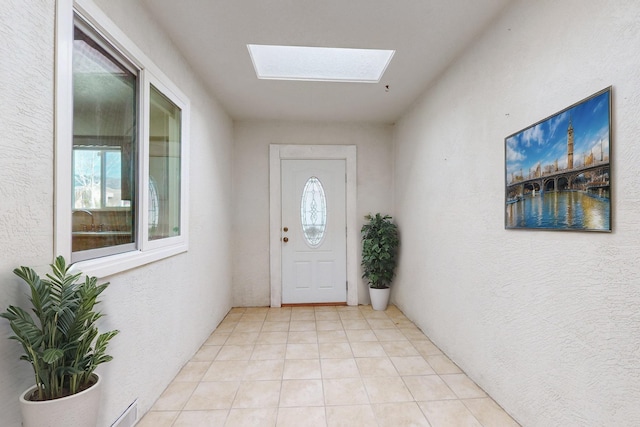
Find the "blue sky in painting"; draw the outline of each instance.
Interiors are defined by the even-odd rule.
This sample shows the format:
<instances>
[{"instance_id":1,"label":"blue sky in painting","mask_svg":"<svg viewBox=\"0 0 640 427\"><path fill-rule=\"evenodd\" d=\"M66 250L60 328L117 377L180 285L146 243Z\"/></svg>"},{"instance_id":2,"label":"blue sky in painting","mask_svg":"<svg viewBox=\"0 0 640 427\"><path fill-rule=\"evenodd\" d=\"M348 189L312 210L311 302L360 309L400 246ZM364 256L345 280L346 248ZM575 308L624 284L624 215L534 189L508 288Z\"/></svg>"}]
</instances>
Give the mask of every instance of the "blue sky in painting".
<instances>
[{"instance_id":1,"label":"blue sky in painting","mask_svg":"<svg viewBox=\"0 0 640 427\"><path fill-rule=\"evenodd\" d=\"M512 173L519 175L521 170L523 175L527 177L530 170L535 169L539 163L543 169L547 165L553 165L557 158L559 169L565 169L567 165L567 133L570 117L574 130L574 167L583 162L584 156L592 152L599 157L601 146L604 157L609 158L609 103L610 91L607 91L553 116L538 124L523 130L511 136L506 139L506 162L507 182L511 181Z\"/></svg>"}]
</instances>

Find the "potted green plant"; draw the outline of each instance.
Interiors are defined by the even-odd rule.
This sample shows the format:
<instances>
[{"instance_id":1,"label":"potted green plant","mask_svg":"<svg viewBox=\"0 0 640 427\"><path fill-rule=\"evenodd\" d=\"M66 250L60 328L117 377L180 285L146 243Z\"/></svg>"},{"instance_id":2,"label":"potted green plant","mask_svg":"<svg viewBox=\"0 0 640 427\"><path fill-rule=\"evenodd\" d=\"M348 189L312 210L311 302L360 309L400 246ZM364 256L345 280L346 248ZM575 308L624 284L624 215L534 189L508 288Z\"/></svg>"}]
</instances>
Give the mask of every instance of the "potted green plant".
<instances>
[{"instance_id":1,"label":"potted green plant","mask_svg":"<svg viewBox=\"0 0 640 427\"><path fill-rule=\"evenodd\" d=\"M35 385L20 395L20 400L24 427L39 426L95 426L99 407L101 378L95 371L97 366L112 359L106 352L108 342L120 331L114 330L99 334L96 324L103 314L95 310L98 296L107 288L108 283L98 285L96 277L86 277L84 282L78 280L83 273L72 274L63 257L59 255L50 266L52 272L41 279L31 267L15 268L14 273L29 285L31 309L36 318L20 307L10 306L0 316L8 320L15 335L10 337L21 344L25 353L20 357L32 365L35 376Z\"/></svg>"},{"instance_id":2,"label":"potted green plant","mask_svg":"<svg viewBox=\"0 0 640 427\"><path fill-rule=\"evenodd\" d=\"M395 271L399 241L397 225L392 222L392 217L376 213L375 216L370 215L364 216L367 221L361 228L362 246L362 256L363 278L368 281L372 307L376 310L385 310L388 304L390 292L390 287Z\"/></svg>"}]
</instances>

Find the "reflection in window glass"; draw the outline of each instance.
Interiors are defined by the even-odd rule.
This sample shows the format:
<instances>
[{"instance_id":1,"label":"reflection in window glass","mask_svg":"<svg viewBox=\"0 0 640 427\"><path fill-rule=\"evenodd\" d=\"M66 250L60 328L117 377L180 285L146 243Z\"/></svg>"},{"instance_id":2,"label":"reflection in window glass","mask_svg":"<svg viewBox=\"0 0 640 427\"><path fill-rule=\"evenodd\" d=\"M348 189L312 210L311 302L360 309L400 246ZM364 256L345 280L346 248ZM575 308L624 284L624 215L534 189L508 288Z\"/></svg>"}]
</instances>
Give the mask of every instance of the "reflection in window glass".
<instances>
[{"instance_id":1,"label":"reflection in window glass","mask_svg":"<svg viewBox=\"0 0 640 427\"><path fill-rule=\"evenodd\" d=\"M73 64L73 141L72 180L73 184L72 201L72 248L74 260L85 259L95 255L80 255L81 252L134 243L135 230L133 224L134 219L135 193L134 189L136 128L137 77L114 52L108 51L99 36L81 25L77 25L74 30ZM114 249L112 253L130 250L130 246Z\"/></svg>"},{"instance_id":2,"label":"reflection in window glass","mask_svg":"<svg viewBox=\"0 0 640 427\"><path fill-rule=\"evenodd\" d=\"M151 85L150 100L150 129L149 152L149 172L150 192L155 193L155 201L150 199L149 220L149 240L155 240L180 235L180 205L181 141L181 110L159 91ZM157 204L151 209L153 203Z\"/></svg>"},{"instance_id":3,"label":"reflection in window glass","mask_svg":"<svg viewBox=\"0 0 640 427\"><path fill-rule=\"evenodd\" d=\"M102 152L99 150L81 149L75 148L73 154L74 186L74 208L81 209L102 208L102 196L101 192L102 184L102 172L101 168Z\"/></svg>"},{"instance_id":4,"label":"reflection in window glass","mask_svg":"<svg viewBox=\"0 0 640 427\"><path fill-rule=\"evenodd\" d=\"M74 182L73 205L74 209L98 209L110 207L130 207L130 200L122 200L121 151L114 149L88 149L78 148L74 149L73 158Z\"/></svg>"},{"instance_id":5,"label":"reflection in window glass","mask_svg":"<svg viewBox=\"0 0 640 427\"><path fill-rule=\"evenodd\" d=\"M302 193L301 204L301 220L304 237L309 245L315 247L321 243L324 236L326 227L326 202L325 193L322 184L316 176L312 176L306 183Z\"/></svg>"},{"instance_id":6,"label":"reflection in window glass","mask_svg":"<svg viewBox=\"0 0 640 427\"><path fill-rule=\"evenodd\" d=\"M148 218L150 230L154 230L158 227L159 211L158 213L159 205L159 198L156 184L154 179L150 176L149 185L149 191L148 212L149 218Z\"/></svg>"}]
</instances>

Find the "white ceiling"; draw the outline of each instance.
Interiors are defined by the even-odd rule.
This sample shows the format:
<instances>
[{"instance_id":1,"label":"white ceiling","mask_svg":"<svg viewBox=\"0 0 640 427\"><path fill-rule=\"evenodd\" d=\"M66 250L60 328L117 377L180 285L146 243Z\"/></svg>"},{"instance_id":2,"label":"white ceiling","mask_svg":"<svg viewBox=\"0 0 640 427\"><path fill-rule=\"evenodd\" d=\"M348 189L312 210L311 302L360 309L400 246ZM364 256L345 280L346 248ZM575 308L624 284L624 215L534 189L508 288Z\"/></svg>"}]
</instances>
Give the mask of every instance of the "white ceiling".
<instances>
[{"instance_id":1,"label":"white ceiling","mask_svg":"<svg viewBox=\"0 0 640 427\"><path fill-rule=\"evenodd\" d=\"M492 21L511 0L181 0L142 0L233 119L294 120L393 123L446 68ZM262 44L328 47L392 49L397 51L379 83L349 83L260 80L256 77L246 44Z\"/></svg>"}]
</instances>

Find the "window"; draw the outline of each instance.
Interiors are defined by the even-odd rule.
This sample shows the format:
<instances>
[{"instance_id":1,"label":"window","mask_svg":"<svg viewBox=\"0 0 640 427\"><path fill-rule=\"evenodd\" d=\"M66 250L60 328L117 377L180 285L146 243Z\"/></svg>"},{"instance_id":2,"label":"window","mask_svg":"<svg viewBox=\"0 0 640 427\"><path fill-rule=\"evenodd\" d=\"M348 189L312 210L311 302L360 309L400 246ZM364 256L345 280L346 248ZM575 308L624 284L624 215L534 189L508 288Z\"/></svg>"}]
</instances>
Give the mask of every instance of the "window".
<instances>
[{"instance_id":1,"label":"window","mask_svg":"<svg viewBox=\"0 0 640 427\"><path fill-rule=\"evenodd\" d=\"M82 264L82 271L95 276L105 276L163 258L187 250L187 162L189 101L166 77L93 3L85 0L61 0L58 5L56 84L56 252Z\"/></svg>"},{"instance_id":2,"label":"window","mask_svg":"<svg viewBox=\"0 0 640 427\"><path fill-rule=\"evenodd\" d=\"M73 56L73 141L71 178L73 187L72 198L72 262L135 249L135 210L137 206L135 192L138 78L134 67L118 54L88 26L78 20L74 29Z\"/></svg>"},{"instance_id":3,"label":"window","mask_svg":"<svg viewBox=\"0 0 640 427\"><path fill-rule=\"evenodd\" d=\"M258 79L293 80L343 82L378 83L394 55L396 50L364 49L298 46L265 45L247 44L248 49Z\"/></svg>"},{"instance_id":4,"label":"window","mask_svg":"<svg viewBox=\"0 0 640 427\"><path fill-rule=\"evenodd\" d=\"M150 104L149 178L150 187L149 216L149 240L155 240L180 235L180 180L181 110L159 91L151 85Z\"/></svg>"},{"instance_id":5,"label":"window","mask_svg":"<svg viewBox=\"0 0 640 427\"><path fill-rule=\"evenodd\" d=\"M303 234L307 243L312 247L316 247L320 245L324 237L327 221L326 219L327 213L325 192L321 183L317 177L313 176L307 180L302 193L301 202L301 211L300 211Z\"/></svg>"}]
</instances>

